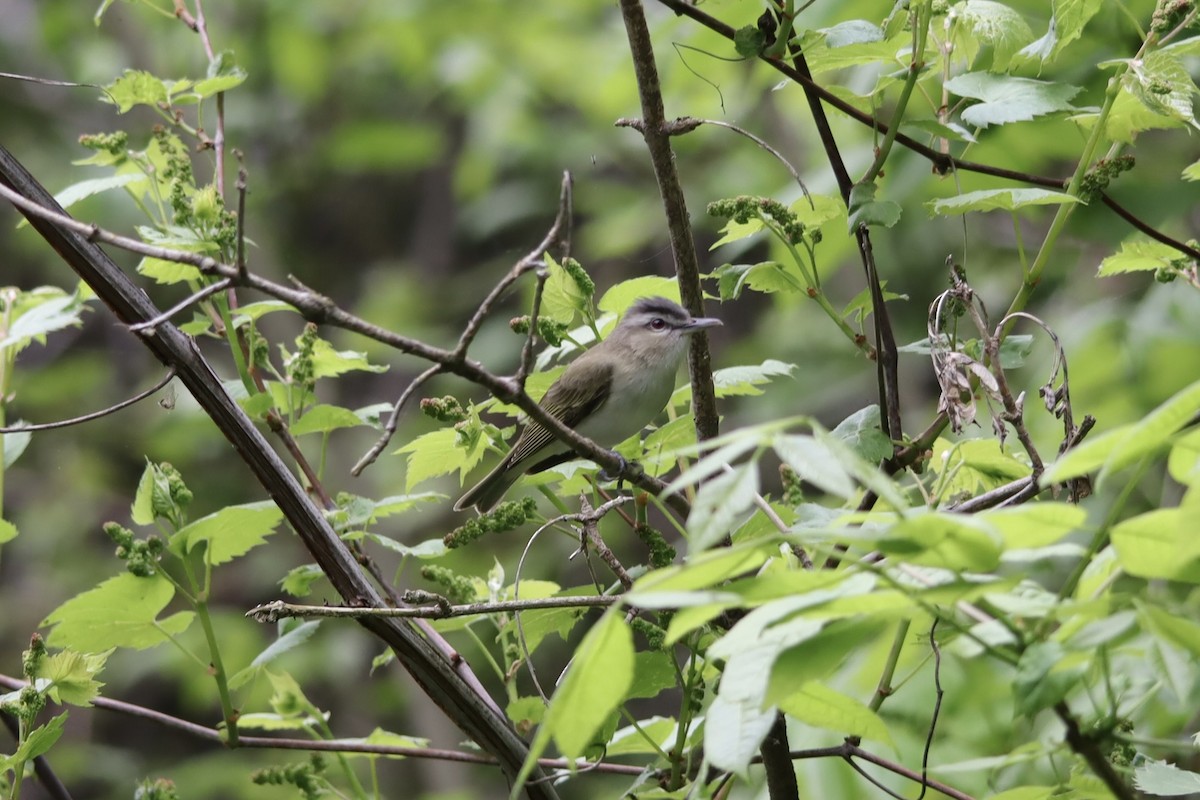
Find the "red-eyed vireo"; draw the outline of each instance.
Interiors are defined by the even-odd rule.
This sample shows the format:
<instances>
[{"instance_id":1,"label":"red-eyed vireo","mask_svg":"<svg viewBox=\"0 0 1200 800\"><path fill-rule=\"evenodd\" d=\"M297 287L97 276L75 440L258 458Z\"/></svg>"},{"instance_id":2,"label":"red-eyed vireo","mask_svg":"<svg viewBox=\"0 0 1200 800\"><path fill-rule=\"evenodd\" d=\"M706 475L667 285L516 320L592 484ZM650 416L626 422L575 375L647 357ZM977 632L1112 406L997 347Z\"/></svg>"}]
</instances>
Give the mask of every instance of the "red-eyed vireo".
<instances>
[{"instance_id":1,"label":"red-eyed vireo","mask_svg":"<svg viewBox=\"0 0 1200 800\"><path fill-rule=\"evenodd\" d=\"M540 404L550 414L602 446L613 447L639 431L663 410L674 390L677 370L687 347L689 334L723 324L716 318L694 318L680 305L659 296L637 300L606 339L589 349L572 362L549 389ZM456 511L475 506L480 513L491 511L522 474L539 472L574 458L574 452L540 424L531 421L525 426L509 454L482 481L463 495L454 506Z\"/></svg>"}]
</instances>

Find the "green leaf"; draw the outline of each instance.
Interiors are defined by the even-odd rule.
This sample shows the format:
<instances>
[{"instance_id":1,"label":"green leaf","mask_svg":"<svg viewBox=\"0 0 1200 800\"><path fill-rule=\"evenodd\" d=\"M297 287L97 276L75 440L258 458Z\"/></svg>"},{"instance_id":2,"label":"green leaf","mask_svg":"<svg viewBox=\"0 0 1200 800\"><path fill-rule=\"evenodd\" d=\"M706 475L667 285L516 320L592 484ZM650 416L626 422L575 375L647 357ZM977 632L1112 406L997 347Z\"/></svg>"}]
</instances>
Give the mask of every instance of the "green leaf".
<instances>
[{"instance_id":1,"label":"green leaf","mask_svg":"<svg viewBox=\"0 0 1200 800\"><path fill-rule=\"evenodd\" d=\"M94 679L102 670L111 651L100 653L82 653L72 649L65 649L48 656L42 660L36 673L36 677L50 682L49 694L55 702L84 706L90 706L93 699L99 695L99 691L103 684Z\"/></svg>"},{"instance_id":2,"label":"green leaf","mask_svg":"<svg viewBox=\"0 0 1200 800\"><path fill-rule=\"evenodd\" d=\"M961 571L985 572L993 570L999 564L1000 542L984 525L968 516L932 512L912 515L890 527L876 543L881 551L910 563Z\"/></svg>"},{"instance_id":3,"label":"green leaf","mask_svg":"<svg viewBox=\"0 0 1200 800\"><path fill-rule=\"evenodd\" d=\"M696 553L706 550L732 534L737 520L749 510L758 491L758 465L753 461L735 466L732 473L720 474L703 484L699 489L688 518L689 552Z\"/></svg>"},{"instance_id":4,"label":"green leaf","mask_svg":"<svg viewBox=\"0 0 1200 800\"><path fill-rule=\"evenodd\" d=\"M447 499L446 495L435 492L422 492L410 494L389 496L374 502L373 517L379 519L406 512L420 505Z\"/></svg>"},{"instance_id":5,"label":"green leaf","mask_svg":"<svg viewBox=\"0 0 1200 800\"><path fill-rule=\"evenodd\" d=\"M195 83L193 90L199 97L207 97L234 88L244 82L247 76L245 72L234 60L232 51L227 50L215 55L209 62L206 78Z\"/></svg>"},{"instance_id":6,"label":"green leaf","mask_svg":"<svg viewBox=\"0 0 1200 800\"><path fill-rule=\"evenodd\" d=\"M1011 211L1028 206L1065 204L1080 202L1077 198L1063 192L1032 188L973 191L952 197L939 199L927 202L926 207L930 209L930 216L961 214L974 211L1006 210Z\"/></svg>"},{"instance_id":7,"label":"green leaf","mask_svg":"<svg viewBox=\"0 0 1200 800\"><path fill-rule=\"evenodd\" d=\"M709 247L710 252L724 245L747 238L756 234L763 230L765 226L762 220L758 218L753 218L744 223L740 223L730 219L721 230L723 235Z\"/></svg>"},{"instance_id":8,"label":"green leaf","mask_svg":"<svg viewBox=\"0 0 1200 800\"><path fill-rule=\"evenodd\" d=\"M148 72L135 70L126 70L122 76L106 86L101 97L102 101L112 103L118 107L118 113L124 114L137 105L147 105L155 108L167 103L168 95L166 86L162 80Z\"/></svg>"},{"instance_id":9,"label":"green leaf","mask_svg":"<svg viewBox=\"0 0 1200 800\"><path fill-rule=\"evenodd\" d=\"M189 626L194 616L193 612L180 612L159 620L158 615L174 598L174 587L165 577L139 578L125 572L66 601L43 620L42 626L54 626L46 641L52 647L70 648L89 653L98 653L116 647L143 649L158 645L166 641L168 635L179 635Z\"/></svg>"},{"instance_id":10,"label":"green leaf","mask_svg":"<svg viewBox=\"0 0 1200 800\"><path fill-rule=\"evenodd\" d=\"M1112 528L1111 540L1121 565L1131 574L1148 579L1166 579L1200 584L1200 538L1195 536L1195 512L1183 507L1150 511L1123 521Z\"/></svg>"},{"instance_id":11,"label":"green leaf","mask_svg":"<svg viewBox=\"0 0 1200 800\"><path fill-rule=\"evenodd\" d=\"M702 553L690 559L686 565L674 565L649 572L637 579L631 591L626 597L631 604L640 607L656 607L652 602L654 593L689 591L711 586L743 573L757 569L772 553L773 549L760 544L736 546Z\"/></svg>"},{"instance_id":12,"label":"green leaf","mask_svg":"<svg viewBox=\"0 0 1200 800\"><path fill-rule=\"evenodd\" d=\"M308 409L303 415L291 428L291 432L297 436L313 433L326 433L333 430L361 426L365 424L361 418L354 412L346 408L324 404L318 404Z\"/></svg>"},{"instance_id":13,"label":"green leaf","mask_svg":"<svg viewBox=\"0 0 1200 800\"><path fill-rule=\"evenodd\" d=\"M1122 242L1120 250L1102 261L1097 274L1102 277L1138 271L1155 271L1161 269L1174 269L1175 262L1184 255L1171 246L1154 241L1144 240L1127 240Z\"/></svg>"},{"instance_id":14,"label":"green leaf","mask_svg":"<svg viewBox=\"0 0 1200 800\"><path fill-rule=\"evenodd\" d=\"M1004 4L990 0L965 0L954 7L961 24L973 34L975 38L992 48L992 72L1002 72L1007 70L1014 55L1033 39L1033 33L1024 19L1018 12ZM962 54L969 61L973 60L975 54L969 52Z\"/></svg>"},{"instance_id":15,"label":"green leaf","mask_svg":"<svg viewBox=\"0 0 1200 800\"><path fill-rule=\"evenodd\" d=\"M27 431L17 431L8 433L0 434L0 449L3 455L2 461L4 469L10 468L17 460L27 447L31 440L32 434Z\"/></svg>"},{"instance_id":16,"label":"green leaf","mask_svg":"<svg viewBox=\"0 0 1200 800\"><path fill-rule=\"evenodd\" d=\"M164 285L201 280L202 274L198 268L192 265L175 262L152 257L145 257L137 264L136 271L140 274L152 279L159 284Z\"/></svg>"},{"instance_id":17,"label":"green leaf","mask_svg":"<svg viewBox=\"0 0 1200 800\"><path fill-rule=\"evenodd\" d=\"M571 323L577 313L590 315L591 297L585 293L574 278L547 252L544 257L549 274L544 287L539 315L563 323Z\"/></svg>"},{"instance_id":18,"label":"green leaf","mask_svg":"<svg viewBox=\"0 0 1200 800\"><path fill-rule=\"evenodd\" d=\"M871 462L878 462L891 457L893 453L893 447L891 442L882 430L881 416L879 406L872 404L856 412L845 419L830 432L831 436L845 444L860 457Z\"/></svg>"},{"instance_id":19,"label":"green leaf","mask_svg":"<svg viewBox=\"0 0 1200 800\"><path fill-rule=\"evenodd\" d=\"M979 127L1029 120L1052 113L1075 110L1068 102L1080 91L1079 87L1024 78L996 75L990 73L974 72L957 76L945 82L944 88L959 96L983 101L966 109L962 114L963 121Z\"/></svg>"},{"instance_id":20,"label":"green leaf","mask_svg":"<svg viewBox=\"0 0 1200 800\"><path fill-rule=\"evenodd\" d=\"M1152 631L1161 638L1188 652L1195 658L1200 658L1200 624L1165 610L1157 606L1134 600L1143 627Z\"/></svg>"},{"instance_id":21,"label":"green leaf","mask_svg":"<svg viewBox=\"0 0 1200 800\"><path fill-rule=\"evenodd\" d=\"M674 659L666 653L656 651L636 652L634 675L628 694L628 699L645 698L653 698L665 690L674 688L678 681Z\"/></svg>"},{"instance_id":22,"label":"green leaf","mask_svg":"<svg viewBox=\"0 0 1200 800\"><path fill-rule=\"evenodd\" d=\"M1176 796L1193 795L1200 792L1200 774L1180 768L1165 761L1151 761L1134 768L1134 785L1140 791L1157 796Z\"/></svg>"},{"instance_id":23,"label":"green leaf","mask_svg":"<svg viewBox=\"0 0 1200 800\"><path fill-rule=\"evenodd\" d=\"M457 471L464 475L476 466L486 453L489 440L484 436L479 436L470 448L459 446L459 434L452 428L445 428L420 436L398 449L396 453L408 453L406 473L406 491L427 479Z\"/></svg>"},{"instance_id":24,"label":"green leaf","mask_svg":"<svg viewBox=\"0 0 1200 800\"><path fill-rule=\"evenodd\" d=\"M852 232L861 225L891 227L899 221L901 214L901 207L893 201L880 201L875 199L878 186L874 183L856 183L851 190L849 205L849 228Z\"/></svg>"},{"instance_id":25,"label":"green leaf","mask_svg":"<svg viewBox=\"0 0 1200 800\"><path fill-rule=\"evenodd\" d=\"M234 690L242 686L257 674L259 669L269 664L282 655L308 641L320 626L320 620L310 620L295 625L269 645L246 667L234 674L229 680L229 689Z\"/></svg>"},{"instance_id":26,"label":"green leaf","mask_svg":"<svg viewBox=\"0 0 1200 800\"><path fill-rule=\"evenodd\" d=\"M164 476L159 482L161 473L152 462L148 460L139 480L134 499L131 505L131 519L135 524L145 526L152 525L156 518L154 510L153 497L157 485L158 490L169 493Z\"/></svg>"},{"instance_id":27,"label":"green leaf","mask_svg":"<svg viewBox=\"0 0 1200 800\"><path fill-rule=\"evenodd\" d=\"M30 761L48 752L62 735L68 714L64 712L53 717L47 723L32 730L16 750L14 754L14 759L22 761ZM23 776L17 776L18 781Z\"/></svg>"},{"instance_id":28,"label":"green leaf","mask_svg":"<svg viewBox=\"0 0 1200 800\"><path fill-rule=\"evenodd\" d=\"M772 447L784 463L791 467L801 479L811 483L821 490L842 499L851 499L857 492L854 481L832 453L812 436L796 434L779 434L772 443Z\"/></svg>"},{"instance_id":29,"label":"green leaf","mask_svg":"<svg viewBox=\"0 0 1200 800\"><path fill-rule=\"evenodd\" d=\"M900 67L901 61L900 53L907 47L911 47L912 36L904 33L885 39L860 41L851 43L837 44L849 38L839 32L831 42L827 33L809 30L802 39L801 45L813 74L819 74L828 71L882 62Z\"/></svg>"},{"instance_id":30,"label":"green leaf","mask_svg":"<svg viewBox=\"0 0 1200 800\"><path fill-rule=\"evenodd\" d=\"M1046 486L1086 474L1103 465L1101 478L1126 467L1164 446L1200 408L1200 382L1196 382L1181 390L1137 423L1120 426L1099 436L1090 438L1048 466L1041 480L1041 485Z\"/></svg>"},{"instance_id":31,"label":"green leaf","mask_svg":"<svg viewBox=\"0 0 1200 800\"><path fill-rule=\"evenodd\" d=\"M311 591L312 584L326 576L317 564L306 564L289 570L279 583L282 590L295 597L306 597Z\"/></svg>"},{"instance_id":32,"label":"green leaf","mask_svg":"<svg viewBox=\"0 0 1200 800\"><path fill-rule=\"evenodd\" d=\"M1061 644L1051 641L1034 643L1021 653L1013 681L1013 691L1016 712L1021 716L1032 717L1038 712L1051 707L1065 698L1072 689L1077 687L1086 668L1084 664L1069 661Z\"/></svg>"},{"instance_id":33,"label":"green leaf","mask_svg":"<svg viewBox=\"0 0 1200 800\"><path fill-rule=\"evenodd\" d=\"M1200 181L1200 159L1199 161L1194 162L1184 169L1181 174L1184 179L1190 182Z\"/></svg>"},{"instance_id":34,"label":"green leaf","mask_svg":"<svg viewBox=\"0 0 1200 800\"><path fill-rule=\"evenodd\" d=\"M10 541L15 538L18 534L17 528L13 523L6 520L0 519L0 544Z\"/></svg>"},{"instance_id":35,"label":"green leaf","mask_svg":"<svg viewBox=\"0 0 1200 800\"><path fill-rule=\"evenodd\" d=\"M870 287L866 287L852 298L842 310L840 315L848 320L856 317L857 323L861 326L867 315L873 312L873 304ZM884 303L897 299L908 300L909 296L887 291L887 281L881 281L880 286Z\"/></svg>"},{"instance_id":36,"label":"green leaf","mask_svg":"<svg viewBox=\"0 0 1200 800\"><path fill-rule=\"evenodd\" d=\"M796 692L779 703L780 710L792 717L811 726L872 740L894 746L886 726L882 719L866 705L855 699L834 690L817 681L808 681Z\"/></svg>"},{"instance_id":37,"label":"green leaf","mask_svg":"<svg viewBox=\"0 0 1200 800\"><path fill-rule=\"evenodd\" d=\"M368 363L366 353L354 351L336 351L330 343L323 339L316 339L313 351L313 359L314 377L317 379L337 376L352 371L363 371L375 373L383 373L389 368L385 365L373 365Z\"/></svg>"},{"instance_id":38,"label":"green leaf","mask_svg":"<svg viewBox=\"0 0 1200 800\"><path fill-rule=\"evenodd\" d=\"M1200 483L1200 430L1193 430L1177 439L1171 448L1168 458L1168 471L1171 476L1182 485L1194 487ZM1 542L4 536L0 535Z\"/></svg>"},{"instance_id":39,"label":"green leaf","mask_svg":"<svg viewBox=\"0 0 1200 800\"><path fill-rule=\"evenodd\" d=\"M915 130L941 138L956 141L976 143L977 139L971 132L962 126L951 122L944 123L934 119L913 119L904 121L901 125L901 131L910 134Z\"/></svg>"},{"instance_id":40,"label":"green leaf","mask_svg":"<svg viewBox=\"0 0 1200 800\"><path fill-rule=\"evenodd\" d=\"M773 706L762 708L719 693L709 706L706 712L704 734L704 751L712 766L718 769L743 775L775 721L777 711Z\"/></svg>"},{"instance_id":41,"label":"green leaf","mask_svg":"<svg viewBox=\"0 0 1200 800\"><path fill-rule=\"evenodd\" d=\"M1058 541L1069 533L1082 527L1086 519L1086 512L1078 506L1063 502L1048 501L1028 504L1019 507L986 510L977 516L998 531L1004 542L1005 549L1041 548Z\"/></svg>"},{"instance_id":42,"label":"green leaf","mask_svg":"<svg viewBox=\"0 0 1200 800\"><path fill-rule=\"evenodd\" d=\"M1103 0L1057 0L1053 4L1053 15L1047 32L1043 37L1024 48L1020 54L1027 57L1040 59L1043 63L1054 59L1069 44L1080 37L1085 25L1102 7Z\"/></svg>"},{"instance_id":43,"label":"green leaf","mask_svg":"<svg viewBox=\"0 0 1200 800\"><path fill-rule=\"evenodd\" d=\"M855 19L841 22L829 28L818 29L818 32L824 35L826 44L831 48L836 48L856 44L878 42L884 40L884 33L881 28L873 23L862 19Z\"/></svg>"},{"instance_id":44,"label":"green leaf","mask_svg":"<svg viewBox=\"0 0 1200 800\"><path fill-rule=\"evenodd\" d=\"M796 365L769 359L758 365L749 365L719 369L713 372L713 379L716 397L743 396L756 396L764 393L758 387L771 382L774 377L789 376L797 369ZM691 384L676 389L670 400L672 406L684 405L691 402Z\"/></svg>"},{"instance_id":45,"label":"green leaf","mask_svg":"<svg viewBox=\"0 0 1200 800\"><path fill-rule=\"evenodd\" d=\"M65 210L84 199L113 189L122 187L143 177L140 173L125 173L80 181L69 186L55 194L55 199Z\"/></svg>"},{"instance_id":46,"label":"green leaf","mask_svg":"<svg viewBox=\"0 0 1200 800\"><path fill-rule=\"evenodd\" d=\"M189 553L202 542L207 542L206 559L209 564L216 565L224 563L244 554L265 541L283 519L282 511L271 501L262 501L255 503L227 507L187 525L172 537L172 546L182 545Z\"/></svg>"},{"instance_id":47,"label":"green leaf","mask_svg":"<svg viewBox=\"0 0 1200 800\"><path fill-rule=\"evenodd\" d=\"M676 302L681 302L677 279L658 276L644 276L620 282L613 286L603 295L598 304L599 311L620 315L624 313L636 300L645 297L661 296Z\"/></svg>"},{"instance_id":48,"label":"green leaf","mask_svg":"<svg viewBox=\"0 0 1200 800\"><path fill-rule=\"evenodd\" d=\"M738 298L745 287L764 293L800 291L803 285L802 278L791 265L783 265L773 261L767 261L754 264L724 264L715 271L718 281L718 290L720 297L724 301Z\"/></svg>"},{"instance_id":49,"label":"green leaf","mask_svg":"<svg viewBox=\"0 0 1200 800\"><path fill-rule=\"evenodd\" d=\"M8 326L7 334L0 339L0 350L11 347L22 348L31 341L44 342L47 334L70 327L78 327L82 322L81 314L84 307L79 294L66 294L56 289L54 292L38 293L29 293L18 299L17 314Z\"/></svg>"},{"instance_id":50,"label":"green leaf","mask_svg":"<svg viewBox=\"0 0 1200 800\"><path fill-rule=\"evenodd\" d=\"M552 737L563 756L571 760L583 755L597 731L624 699L634 677L635 659L631 632L624 620L624 610L610 609L589 631L575 652L574 658L553 698L530 752L531 759L544 748L547 738Z\"/></svg>"}]
</instances>

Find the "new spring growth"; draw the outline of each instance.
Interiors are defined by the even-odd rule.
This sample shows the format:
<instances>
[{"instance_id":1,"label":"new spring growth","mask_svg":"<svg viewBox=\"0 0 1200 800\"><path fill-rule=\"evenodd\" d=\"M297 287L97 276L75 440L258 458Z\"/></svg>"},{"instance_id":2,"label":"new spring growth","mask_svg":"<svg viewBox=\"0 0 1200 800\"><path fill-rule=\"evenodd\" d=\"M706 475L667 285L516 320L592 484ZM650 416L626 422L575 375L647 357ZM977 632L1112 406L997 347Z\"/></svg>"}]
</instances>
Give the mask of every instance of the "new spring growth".
<instances>
[{"instance_id":1,"label":"new spring growth","mask_svg":"<svg viewBox=\"0 0 1200 800\"><path fill-rule=\"evenodd\" d=\"M742 196L714 201L708 205L707 211L710 216L731 220L738 224L747 224L753 219L759 219L766 223L774 222L791 244L799 244L804 240L806 233L813 244L820 242L820 232L815 229L810 231L798 218L796 214L779 201L768 197Z\"/></svg>"},{"instance_id":2,"label":"new spring growth","mask_svg":"<svg viewBox=\"0 0 1200 800\"><path fill-rule=\"evenodd\" d=\"M1192 11L1195 6L1194 0L1160 0L1152 16L1151 31L1159 36L1168 33L1177 27Z\"/></svg>"},{"instance_id":3,"label":"new spring growth","mask_svg":"<svg viewBox=\"0 0 1200 800\"><path fill-rule=\"evenodd\" d=\"M569 328L566 323L539 316L538 323L538 334L547 344L557 347L561 344ZM510 320L509 327L516 333L524 335L528 333L531 319L530 315L524 315Z\"/></svg>"},{"instance_id":4,"label":"new spring growth","mask_svg":"<svg viewBox=\"0 0 1200 800\"><path fill-rule=\"evenodd\" d=\"M500 533L515 529L523 525L536 514L536 500L530 496L517 501L503 502L491 512L470 520L446 535L443 540L446 547L452 549L466 545L488 533Z\"/></svg>"},{"instance_id":5,"label":"new spring growth","mask_svg":"<svg viewBox=\"0 0 1200 800\"><path fill-rule=\"evenodd\" d=\"M648 552L648 560L652 568L661 568L671 565L676 558L677 552L672 546L668 544L661 533L647 524L638 522L634 527L634 532L647 548Z\"/></svg>"},{"instance_id":6,"label":"new spring growth","mask_svg":"<svg viewBox=\"0 0 1200 800\"><path fill-rule=\"evenodd\" d=\"M318 337L316 324L308 323L301 334L294 340L298 350L284 362L288 377L292 385L307 392L312 390L315 386L314 352Z\"/></svg>"},{"instance_id":7,"label":"new spring growth","mask_svg":"<svg viewBox=\"0 0 1200 800\"><path fill-rule=\"evenodd\" d=\"M435 420L448 423L455 422L460 422L468 418L468 413L455 397L447 395L439 398L423 398L420 402L420 410L427 416Z\"/></svg>"},{"instance_id":8,"label":"new spring growth","mask_svg":"<svg viewBox=\"0 0 1200 800\"><path fill-rule=\"evenodd\" d=\"M132 574L138 577L152 577L156 572L156 567L164 548L163 540L156 535L151 535L144 540L137 540L132 531L111 520L102 526L104 533L117 545L116 556L126 562L126 568Z\"/></svg>"},{"instance_id":9,"label":"new spring growth","mask_svg":"<svg viewBox=\"0 0 1200 800\"><path fill-rule=\"evenodd\" d=\"M1091 166L1081 180L1079 192L1080 199L1088 203L1101 192L1107 188L1109 184L1124 172L1132 169L1135 165L1135 158L1131 155L1123 155L1110 159L1101 159Z\"/></svg>"},{"instance_id":10,"label":"new spring growth","mask_svg":"<svg viewBox=\"0 0 1200 800\"><path fill-rule=\"evenodd\" d=\"M444 595L454 603L466 604L475 602L478 597L474 584L471 579L457 574L448 568L436 565L427 565L422 567L420 574L425 579L441 587Z\"/></svg>"},{"instance_id":11,"label":"new spring growth","mask_svg":"<svg viewBox=\"0 0 1200 800\"><path fill-rule=\"evenodd\" d=\"M128 143L128 134L123 131L115 131L111 133L84 134L79 137L79 143L85 148L110 155L123 161L125 149Z\"/></svg>"}]
</instances>

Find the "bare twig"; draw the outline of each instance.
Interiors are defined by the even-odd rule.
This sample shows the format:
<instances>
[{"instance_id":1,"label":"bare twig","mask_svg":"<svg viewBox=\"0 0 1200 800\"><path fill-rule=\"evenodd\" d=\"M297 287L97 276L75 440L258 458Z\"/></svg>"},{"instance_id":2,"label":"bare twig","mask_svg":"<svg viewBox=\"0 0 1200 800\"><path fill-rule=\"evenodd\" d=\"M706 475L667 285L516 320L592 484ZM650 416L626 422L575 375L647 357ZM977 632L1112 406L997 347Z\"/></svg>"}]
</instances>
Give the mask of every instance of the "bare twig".
<instances>
[{"instance_id":1,"label":"bare twig","mask_svg":"<svg viewBox=\"0 0 1200 800\"><path fill-rule=\"evenodd\" d=\"M484 765L498 765L494 758L475 753L443 749L375 744L359 739L322 740L243 736L239 738L239 747L249 748L294 750L322 752L360 753L418 758ZM220 745L225 745L223 732L138 705L99 696L91 702L94 707L149 720L162 725ZM612 774L637 775L645 771L643 766L588 762L589 771ZM547 758L538 760L539 765L552 769L577 769L583 762ZM26 682L0 674L0 685L13 689L24 688Z\"/></svg>"},{"instance_id":2,"label":"bare twig","mask_svg":"<svg viewBox=\"0 0 1200 800\"><path fill-rule=\"evenodd\" d=\"M383 433L367 453L363 455L350 471L353 476L359 476L365 468L373 463L387 446L397 429L402 408L411 396L427 381L442 371L443 367L438 363L419 374L402 393L394 404Z\"/></svg>"},{"instance_id":3,"label":"bare twig","mask_svg":"<svg viewBox=\"0 0 1200 800\"><path fill-rule=\"evenodd\" d=\"M282 618L345 618L358 619L369 617L444 619L453 617L482 615L551 608L607 607L619 601L619 596L594 595L590 596L573 596L451 605L440 603L429 597L419 601L434 605L420 605L392 608L377 608L301 605L275 601L257 606L246 612L246 616L254 618L258 622L273 623Z\"/></svg>"},{"instance_id":4,"label":"bare twig","mask_svg":"<svg viewBox=\"0 0 1200 800\"><path fill-rule=\"evenodd\" d=\"M153 386L134 396L101 410L69 419L54 422L37 424L23 424L15 426L0 427L0 434L24 432L33 432L61 428L92 421L104 417L138 402L152 395L160 390L174 378L176 373L174 368L169 368L165 375Z\"/></svg>"},{"instance_id":5,"label":"bare twig","mask_svg":"<svg viewBox=\"0 0 1200 800\"><path fill-rule=\"evenodd\" d=\"M592 515L592 509L586 495L581 495L582 538L586 545L590 545L600 558L612 571L626 592L632 588L633 581L627 571L604 541L599 532L598 527L599 518Z\"/></svg>"},{"instance_id":6,"label":"bare twig","mask_svg":"<svg viewBox=\"0 0 1200 800\"><path fill-rule=\"evenodd\" d=\"M527 379L532 369L534 361L534 345L538 330L538 323L545 286L550 272L544 268L539 268L536 274L536 282L530 320L530 327L522 349L519 369L514 379L520 391L524 392Z\"/></svg>"},{"instance_id":7,"label":"bare twig","mask_svg":"<svg viewBox=\"0 0 1200 800\"><path fill-rule=\"evenodd\" d=\"M191 339L166 322L151 336L138 337L163 363L177 368L179 379L232 444L284 514L343 600L373 606L383 605L383 599L358 567L346 546L245 412L231 399ZM34 229L43 236L123 323L131 324L156 317L160 313L147 297L93 241L102 238L99 227L82 225L61 211L50 195L5 148L0 146L0 194L22 209ZM430 698L470 737L498 759L506 773L513 778L520 773L529 749L489 699L479 695L440 650L405 620L366 618L358 621L395 651L398 662L410 672ZM300 300L319 318L328 318L334 304L317 296ZM552 787L542 784L526 786L527 796L548 800L557 796ZM209 258L210 274L237 278L237 267L221 264L223 272L215 270L217 262ZM277 286L292 296L302 297L304 293ZM250 274L246 284L251 285L257 280ZM107 238L125 239L108 233Z\"/></svg>"},{"instance_id":8,"label":"bare twig","mask_svg":"<svg viewBox=\"0 0 1200 800\"><path fill-rule=\"evenodd\" d=\"M934 658L934 681L936 697L922 754L921 782L922 788L917 800L923 800L928 786L928 761L944 695L940 679L941 661L941 652L936 639L936 630L939 619L935 616L930 629L930 643Z\"/></svg>"},{"instance_id":9,"label":"bare twig","mask_svg":"<svg viewBox=\"0 0 1200 800\"><path fill-rule=\"evenodd\" d=\"M682 303L693 316L704 316L704 303L699 274L699 264L685 199L680 182L670 141L672 131L667 123L651 39L640 0L620 0L619 4L629 42L642 110L642 133L657 180L664 208ZM707 335L703 331L690 337L689 370L692 388L692 406L698 438L704 440L717 436L719 422Z\"/></svg>"},{"instance_id":10,"label":"bare twig","mask_svg":"<svg viewBox=\"0 0 1200 800\"><path fill-rule=\"evenodd\" d=\"M776 149L763 139L738 126L718 120L702 119L700 123L726 128L749 139L780 161L790 173L799 186L812 207L813 203L812 196L796 168Z\"/></svg>"},{"instance_id":11,"label":"bare twig","mask_svg":"<svg viewBox=\"0 0 1200 800\"><path fill-rule=\"evenodd\" d=\"M311 322L330 325L354 332L406 353L443 366L445 371L461 376L483 387L501 400L515 405L579 454L602 467L611 475L618 475L657 497L665 487L664 483L620 459L616 455L568 427L543 409L525 393L517 391L512 381L489 372L477 363L448 351L393 332L346 312L328 298L309 289L288 287L249 272L241 281L236 266L222 263L208 256L144 244L137 240L111 233L93 224L82 223L49 205L54 200L47 195L45 203L36 203L0 183L0 195L14 204L27 216L39 220L38 231L65 229L79 236L87 244L101 241L132 252L198 267L202 273L233 278L236 285L244 285L289 303ZM669 495L665 502L677 513L686 518L691 507L680 493ZM0 162L6 161L7 151L0 150Z\"/></svg>"},{"instance_id":12,"label":"bare twig","mask_svg":"<svg viewBox=\"0 0 1200 800\"><path fill-rule=\"evenodd\" d=\"M1061 701L1053 707L1055 712L1065 727L1065 739L1073 751L1084 759L1092 770L1101 780L1117 800L1135 800L1138 796L1122 778L1095 739L1084 734L1078 722L1065 701Z\"/></svg>"},{"instance_id":13,"label":"bare twig","mask_svg":"<svg viewBox=\"0 0 1200 800\"><path fill-rule=\"evenodd\" d=\"M155 318L128 326L130 331L136 333L152 332L155 327L170 320L176 315L189 307L223 291L231 286L234 281L230 278L223 278L206 286L155 317Z\"/></svg>"},{"instance_id":14,"label":"bare twig","mask_svg":"<svg viewBox=\"0 0 1200 800\"><path fill-rule=\"evenodd\" d=\"M955 800L975 800L972 796L934 779L922 778L921 774L899 764L883 758L863 749L859 746L848 741L836 746L798 750L793 750L788 754L792 760L801 760L836 757L846 760L859 759L875 765L908 779L920 785L927 786Z\"/></svg>"}]
</instances>

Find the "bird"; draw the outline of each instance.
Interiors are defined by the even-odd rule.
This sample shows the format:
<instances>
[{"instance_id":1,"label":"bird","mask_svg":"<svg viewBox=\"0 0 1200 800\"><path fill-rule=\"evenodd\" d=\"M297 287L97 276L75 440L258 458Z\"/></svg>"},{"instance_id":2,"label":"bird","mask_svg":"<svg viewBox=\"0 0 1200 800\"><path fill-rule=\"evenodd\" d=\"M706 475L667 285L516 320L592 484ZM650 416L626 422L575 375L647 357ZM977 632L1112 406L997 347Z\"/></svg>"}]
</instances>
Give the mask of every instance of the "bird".
<instances>
[{"instance_id":1,"label":"bird","mask_svg":"<svg viewBox=\"0 0 1200 800\"><path fill-rule=\"evenodd\" d=\"M664 297L646 297L634 302L608 337L576 358L546 392L540 404L549 414L601 446L614 446L640 431L663 410L675 388L675 378L691 334L723 324L718 318L694 317L680 305ZM473 507L481 514L492 510L521 476L545 470L576 457L573 450L540 424L529 419L509 453L493 470L458 500L453 508L458 512Z\"/></svg>"}]
</instances>

